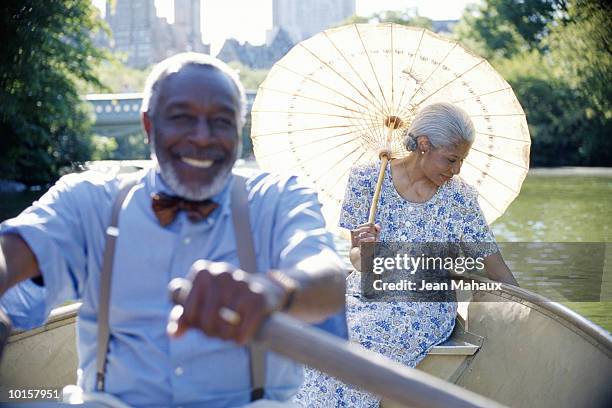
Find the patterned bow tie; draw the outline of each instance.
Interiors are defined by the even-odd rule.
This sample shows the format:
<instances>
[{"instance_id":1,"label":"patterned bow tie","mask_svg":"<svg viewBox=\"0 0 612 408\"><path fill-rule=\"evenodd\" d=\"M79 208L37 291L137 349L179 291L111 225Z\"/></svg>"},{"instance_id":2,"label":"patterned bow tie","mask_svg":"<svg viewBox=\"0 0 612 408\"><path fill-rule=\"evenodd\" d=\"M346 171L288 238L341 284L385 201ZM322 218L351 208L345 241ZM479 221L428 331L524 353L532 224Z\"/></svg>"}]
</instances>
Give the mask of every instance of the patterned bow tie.
<instances>
[{"instance_id":1,"label":"patterned bow tie","mask_svg":"<svg viewBox=\"0 0 612 408\"><path fill-rule=\"evenodd\" d=\"M152 194L152 208L162 227L164 227L173 222L176 216L179 211L185 211L190 221L195 222L201 221L210 215L219 205L209 199L201 201L190 201L175 196L171 196L163 193Z\"/></svg>"}]
</instances>

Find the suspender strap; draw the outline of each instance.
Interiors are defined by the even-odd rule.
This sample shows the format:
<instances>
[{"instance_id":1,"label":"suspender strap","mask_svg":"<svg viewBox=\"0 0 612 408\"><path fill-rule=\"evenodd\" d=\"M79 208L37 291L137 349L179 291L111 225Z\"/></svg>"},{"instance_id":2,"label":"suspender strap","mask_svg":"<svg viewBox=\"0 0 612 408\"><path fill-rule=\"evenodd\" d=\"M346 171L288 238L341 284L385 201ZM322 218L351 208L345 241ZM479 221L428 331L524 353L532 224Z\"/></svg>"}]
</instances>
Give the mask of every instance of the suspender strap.
<instances>
[{"instance_id":1,"label":"suspender strap","mask_svg":"<svg viewBox=\"0 0 612 408\"><path fill-rule=\"evenodd\" d=\"M239 259L241 269L249 273L257 273L256 259L249 218L248 195L246 188L246 179L234 173L234 182L231 199L232 218L236 242L237 252ZM264 394L265 378L265 351L261 345L256 343L250 343L249 348L251 380L251 402L263 398Z\"/></svg>"},{"instance_id":2,"label":"suspender strap","mask_svg":"<svg viewBox=\"0 0 612 408\"><path fill-rule=\"evenodd\" d=\"M96 366L96 391L103 392L105 384L105 372L109 340L110 336L109 325L109 307L112 271L116 242L119 232L118 223L120 210L128 194L137 183L136 179L130 178L123 181L112 208L111 221L106 231L106 237L102 268L101 272L100 293L98 312L98 326Z\"/></svg>"}]
</instances>

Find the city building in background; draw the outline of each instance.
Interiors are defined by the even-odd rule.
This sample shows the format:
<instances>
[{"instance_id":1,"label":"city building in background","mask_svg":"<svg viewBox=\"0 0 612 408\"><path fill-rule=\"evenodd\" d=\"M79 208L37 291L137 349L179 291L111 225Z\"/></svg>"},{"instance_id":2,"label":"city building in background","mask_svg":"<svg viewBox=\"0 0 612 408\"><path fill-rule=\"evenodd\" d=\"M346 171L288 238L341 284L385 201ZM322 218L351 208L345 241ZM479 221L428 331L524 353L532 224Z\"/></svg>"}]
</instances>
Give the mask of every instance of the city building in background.
<instances>
[{"instance_id":1,"label":"city building in background","mask_svg":"<svg viewBox=\"0 0 612 408\"><path fill-rule=\"evenodd\" d=\"M106 14L105 18L112 32L112 38L106 40L104 45L114 51L124 53L127 57L127 65L138 68L146 67L176 53L186 51L193 51L209 53L209 45L203 44L200 23L200 0L174 0L175 19L173 24L168 23L167 19L158 17L155 6L155 0L117 0L113 2L106 1Z\"/></svg>"},{"instance_id":2,"label":"city building in background","mask_svg":"<svg viewBox=\"0 0 612 408\"><path fill-rule=\"evenodd\" d=\"M281 29L276 31L274 38L269 44L259 45L252 45L248 42L241 44L234 38L227 39L216 57L226 62L237 61L248 67L255 69L269 69L289 51L295 44L288 33L285 30Z\"/></svg>"},{"instance_id":3,"label":"city building in background","mask_svg":"<svg viewBox=\"0 0 612 408\"><path fill-rule=\"evenodd\" d=\"M271 43L280 29L286 31L294 43L297 43L337 24L355 14L355 0L273 0L273 28L267 34L267 44Z\"/></svg>"},{"instance_id":4,"label":"city building in background","mask_svg":"<svg viewBox=\"0 0 612 408\"><path fill-rule=\"evenodd\" d=\"M338 24L355 14L355 0L273 0L273 28L266 33L266 44L257 46L247 43L241 44L235 39L226 40L217 57L226 62L238 61L245 65L255 69L268 69L281 58L297 43L315 34Z\"/></svg>"},{"instance_id":5,"label":"city building in background","mask_svg":"<svg viewBox=\"0 0 612 408\"><path fill-rule=\"evenodd\" d=\"M165 17L159 17L155 5L155 0L106 0L105 18L112 32L111 39L101 34L97 39L97 43L125 55L127 65L138 68L146 67L176 53L187 51L210 53L210 46L202 42L201 16L206 12L206 2L199 0L165 0L171 3L174 13L174 22L170 24ZM254 69L269 69L297 43L331 27L336 26L356 13L356 0L272 0L272 29L267 31L265 45L254 45L248 42L242 43L233 38L227 38L216 57L226 62L237 61L244 65ZM433 30L443 34L449 34L456 20L433 21ZM418 7L411 7L412 14L418 16Z\"/></svg>"}]
</instances>

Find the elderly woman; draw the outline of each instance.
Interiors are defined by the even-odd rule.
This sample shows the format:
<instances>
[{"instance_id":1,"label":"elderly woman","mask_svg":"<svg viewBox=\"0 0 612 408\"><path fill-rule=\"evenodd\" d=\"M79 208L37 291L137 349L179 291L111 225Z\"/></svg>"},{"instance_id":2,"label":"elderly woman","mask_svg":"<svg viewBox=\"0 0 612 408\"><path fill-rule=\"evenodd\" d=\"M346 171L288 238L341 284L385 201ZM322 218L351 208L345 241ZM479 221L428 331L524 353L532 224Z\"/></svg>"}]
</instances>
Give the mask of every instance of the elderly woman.
<instances>
[{"instance_id":1,"label":"elderly woman","mask_svg":"<svg viewBox=\"0 0 612 408\"><path fill-rule=\"evenodd\" d=\"M404 158L392 160L387 165L375 224L366 223L379 169L377 164L354 167L351 171L340 218L340 226L351 231L350 259L355 269L360 270L360 244L366 242L457 242L465 254L471 257L482 257L487 274L491 279L516 285L516 281L505 264L478 204L476 190L457 177L474 139L474 127L469 117L463 110L449 103L437 103L423 108L417 115L406 133L404 144L410 154ZM455 302L363 302L360 297L360 273L354 272L348 279L347 314L351 340L414 368L427 354L431 348L447 339L453 330L457 310ZM337 406L364 407L378 406L378 399L316 371L307 370L305 384L295 400L302 405L326 407Z\"/></svg>"}]
</instances>

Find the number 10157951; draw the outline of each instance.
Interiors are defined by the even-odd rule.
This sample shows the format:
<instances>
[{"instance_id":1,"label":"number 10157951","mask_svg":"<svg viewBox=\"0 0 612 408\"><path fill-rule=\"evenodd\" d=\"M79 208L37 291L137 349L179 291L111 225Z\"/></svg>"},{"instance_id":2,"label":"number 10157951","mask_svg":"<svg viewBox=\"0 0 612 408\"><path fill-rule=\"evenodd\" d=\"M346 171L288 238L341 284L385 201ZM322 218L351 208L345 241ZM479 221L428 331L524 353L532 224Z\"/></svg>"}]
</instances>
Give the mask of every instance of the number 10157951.
<instances>
[{"instance_id":1,"label":"number 10157951","mask_svg":"<svg viewBox=\"0 0 612 408\"><path fill-rule=\"evenodd\" d=\"M60 391L56 389L8 389L8 398L11 399L60 399Z\"/></svg>"}]
</instances>

